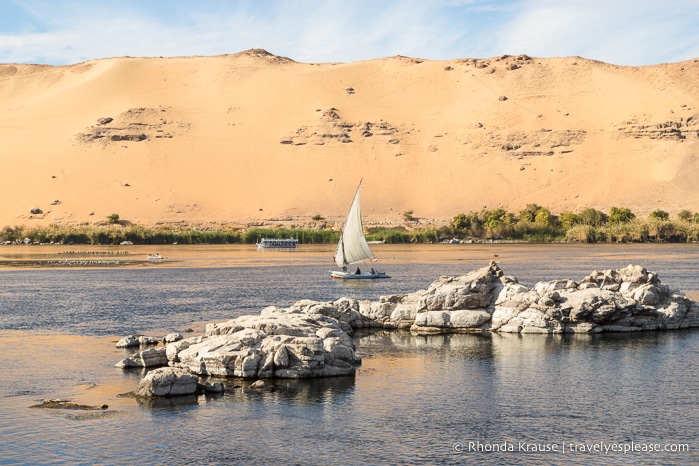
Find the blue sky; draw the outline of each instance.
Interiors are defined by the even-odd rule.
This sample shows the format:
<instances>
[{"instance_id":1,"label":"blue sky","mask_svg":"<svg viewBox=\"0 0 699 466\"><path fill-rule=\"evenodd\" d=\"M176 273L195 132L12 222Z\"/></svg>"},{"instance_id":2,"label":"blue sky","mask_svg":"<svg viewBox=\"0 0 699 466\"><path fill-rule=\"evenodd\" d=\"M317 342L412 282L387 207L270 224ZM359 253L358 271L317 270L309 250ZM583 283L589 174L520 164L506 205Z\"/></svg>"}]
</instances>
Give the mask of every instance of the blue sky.
<instances>
[{"instance_id":1,"label":"blue sky","mask_svg":"<svg viewBox=\"0 0 699 466\"><path fill-rule=\"evenodd\" d=\"M119 56L169 56L216 55L258 48L302 62L348 62L399 55L429 59L483 58L506 54L527 54L534 57L581 56L619 65L647 65L699 58L699 0L342 0L243 0L239 1L183 0L0 0L0 63L41 63L57 65L72 64L91 59Z\"/></svg>"}]
</instances>

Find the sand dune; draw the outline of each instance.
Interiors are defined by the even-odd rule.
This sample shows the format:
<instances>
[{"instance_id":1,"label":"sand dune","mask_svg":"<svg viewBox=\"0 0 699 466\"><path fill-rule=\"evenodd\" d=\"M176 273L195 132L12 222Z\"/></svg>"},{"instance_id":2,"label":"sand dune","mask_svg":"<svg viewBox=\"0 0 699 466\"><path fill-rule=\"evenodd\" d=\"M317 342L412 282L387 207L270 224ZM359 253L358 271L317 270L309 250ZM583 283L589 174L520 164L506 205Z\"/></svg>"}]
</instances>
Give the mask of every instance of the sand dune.
<instances>
[{"instance_id":1,"label":"sand dune","mask_svg":"<svg viewBox=\"0 0 699 466\"><path fill-rule=\"evenodd\" d=\"M608 212L610 206L627 207L640 216L656 209L699 211L699 60L642 67L622 67L576 57L543 59L521 56L435 61L397 56L363 62L308 64L254 50L232 55L209 57L100 59L70 66L0 65L0 226L99 223L115 212L124 220L147 225L170 223L197 225L307 223L315 214L341 222L359 180L363 178L363 204L368 223L399 223L407 210L424 222L443 223L458 213L497 207L516 212L530 202L545 206L555 213L592 207Z\"/></svg>"}]
</instances>

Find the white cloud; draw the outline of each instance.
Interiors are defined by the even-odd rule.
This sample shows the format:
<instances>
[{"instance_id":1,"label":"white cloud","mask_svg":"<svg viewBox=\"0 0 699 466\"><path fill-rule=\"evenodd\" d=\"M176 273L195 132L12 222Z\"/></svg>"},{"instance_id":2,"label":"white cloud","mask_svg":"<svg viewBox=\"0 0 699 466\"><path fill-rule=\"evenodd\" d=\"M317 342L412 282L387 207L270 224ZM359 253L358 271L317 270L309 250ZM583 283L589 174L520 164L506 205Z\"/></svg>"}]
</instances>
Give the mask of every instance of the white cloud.
<instances>
[{"instance_id":1,"label":"white cloud","mask_svg":"<svg viewBox=\"0 0 699 466\"><path fill-rule=\"evenodd\" d=\"M447 2L401 1L332 1L327 2L307 1L239 2L205 2L194 10L191 2L141 2L125 1L117 3L28 1L22 4L35 29L30 33L17 32L0 36L0 61L33 61L40 57L53 62L70 63L91 58L120 55L178 55L231 53L254 47L268 48L271 52L285 55L301 61L351 61L397 54L421 56L427 58L452 58L457 51L477 42L463 40L469 35L475 35L474 27L464 23L473 21L473 14L463 14L460 19L447 14L465 7ZM465 4L468 9L485 7L489 2L478 1ZM140 9L142 5L150 5L148 10Z\"/></svg>"},{"instance_id":2,"label":"white cloud","mask_svg":"<svg viewBox=\"0 0 699 466\"><path fill-rule=\"evenodd\" d=\"M699 2L695 0L687 2L659 2L647 0L593 0L565 2L545 0L527 0L520 3L520 9L501 31L498 45L499 49L509 49L511 53L527 53L531 55L547 57L578 55L620 65L639 65L688 59L699 54L699 32L694 25L699 17Z\"/></svg>"},{"instance_id":3,"label":"white cloud","mask_svg":"<svg viewBox=\"0 0 699 466\"><path fill-rule=\"evenodd\" d=\"M523 53L541 57L579 55L618 64L636 65L687 59L699 56L699 34L695 25L699 16L699 0L664 2L645 0L446 0L439 1L393 0L315 1L311 0L235 1L184 1L168 0L103 2L30 0L11 2L0 0L0 12L14 15L12 19L0 21L0 62L25 62L63 64L110 56L173 56L233 53L250 48L260 48L304 62L342 61L347 62L399 54L430 59L478 57Z\"/></svg>"}]
</instances>

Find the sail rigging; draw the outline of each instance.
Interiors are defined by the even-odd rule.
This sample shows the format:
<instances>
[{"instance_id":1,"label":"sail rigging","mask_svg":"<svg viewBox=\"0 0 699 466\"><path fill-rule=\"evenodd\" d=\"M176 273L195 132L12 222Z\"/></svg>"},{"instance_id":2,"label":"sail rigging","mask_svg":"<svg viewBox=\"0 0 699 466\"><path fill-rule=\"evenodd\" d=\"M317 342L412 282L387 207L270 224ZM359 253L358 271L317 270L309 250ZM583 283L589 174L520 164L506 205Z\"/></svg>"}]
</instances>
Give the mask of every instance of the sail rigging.
<instances>
[{"instance_id":1,"label":"sail rigging","mask_svg":"<svg viewBox=\"0 0 699 466\"><path fill-rule=\"evenodd\" d=\"M368 245L365 238L361 214L360 199L361 185L360 181L346 220L338 245L335 256L335 262L338 267L343 267L369 259L373 259L374 255Z\"/></svg>"}]
</instances>

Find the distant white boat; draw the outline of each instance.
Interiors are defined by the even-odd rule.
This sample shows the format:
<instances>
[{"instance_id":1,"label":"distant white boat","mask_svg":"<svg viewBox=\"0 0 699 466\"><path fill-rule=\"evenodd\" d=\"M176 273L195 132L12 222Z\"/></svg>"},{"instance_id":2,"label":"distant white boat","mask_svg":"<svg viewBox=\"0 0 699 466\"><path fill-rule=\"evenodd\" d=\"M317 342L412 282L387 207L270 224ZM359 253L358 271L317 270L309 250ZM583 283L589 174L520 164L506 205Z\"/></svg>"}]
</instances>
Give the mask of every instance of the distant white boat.
<instances>
[{"instance_id":1,"label":"distant white boat","mask_svg":"<svg viewBox=\"0 0 699 466\"><path fill-rule=\"evenodd\" d=\"M265 248L279 249L284 248L282 249L296 248L298 243L298 239L292 238L287 239L273 238L263 238L259 241L256 244L258 248L267 249Z\"/></svg>"},{"instance_id":2,"label":"distant white boat","mask_svg":"<svg viewBox=\"0 0 699 466\"><path fill-rule=\"evenodd\" d=\"M369 247L365 237L361 215L360 199L361 181L360 181L346 220L337 248L334 258L337 266L342 268L340 271L330 271L331 277L337 279L348 279L352 280L361 279L370 279L391 278L384 272L378 272L373 268L369 271L361 271L358 265L354 272L347 271L348 266L362 262L369 259L374 260L376 259Z\"/></svg>"},{"instance_id":3,"label":"distant white boat","mask_svg":"<svg viewBox=\"0 0 699 466\"><path fill-rule=\"evenodd\" d=\"M163 257L159 254L155 253L147 255L147 259L150 261L157 262L162 261Z\"/></svg>"}]
</instances>

